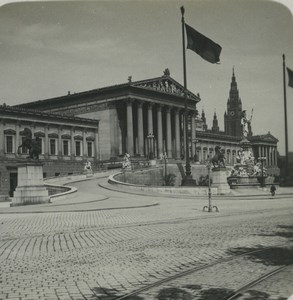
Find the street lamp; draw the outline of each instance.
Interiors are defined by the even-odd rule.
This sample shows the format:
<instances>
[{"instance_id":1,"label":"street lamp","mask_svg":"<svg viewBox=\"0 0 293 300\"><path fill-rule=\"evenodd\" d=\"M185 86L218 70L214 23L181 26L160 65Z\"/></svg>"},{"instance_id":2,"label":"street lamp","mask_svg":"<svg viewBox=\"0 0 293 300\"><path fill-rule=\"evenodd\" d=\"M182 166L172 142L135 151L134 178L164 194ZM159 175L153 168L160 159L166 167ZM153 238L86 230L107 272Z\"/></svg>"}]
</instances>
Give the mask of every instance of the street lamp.
<instances>
[{"instance_id":1,"label":"street lamp","mask_svg":"<svg viewBox=\"0 0 293 300\"><path fill-rule=\"evenodd\" d=\"M264 162L266 159L266 157L259 157L258 159L261 163L261 187L265 187L264 180L263 172L264 170Z\"/></svg>"},{"instance_id":2,"label":"street lamp","mask_svg":"<svg viewBox=\"0 0 293 300\"><path fill-rule=\"evenodd\" d=\"M165 186L167 186L167 154L168 153L164 152L163 156L165 167L165 177L164 175L165 179Z\"/></svg>"},{"instance_id":3,"label":"street lamp","mask_svg":"<svg viewBox=\"0 0 293 300\"><path fill-rule=\"evenodd\" d=\"M208 199L209 203L208 206L204 206L203 209L203 211L205 211L206 207L208 212L212 212L214 207L216 210L216 212L220 212L219 211L217 206L212 206L211 191L210 172L211 168L211 164L210 159L207 165L208 173Z\"/></svg>"}]
</instances>

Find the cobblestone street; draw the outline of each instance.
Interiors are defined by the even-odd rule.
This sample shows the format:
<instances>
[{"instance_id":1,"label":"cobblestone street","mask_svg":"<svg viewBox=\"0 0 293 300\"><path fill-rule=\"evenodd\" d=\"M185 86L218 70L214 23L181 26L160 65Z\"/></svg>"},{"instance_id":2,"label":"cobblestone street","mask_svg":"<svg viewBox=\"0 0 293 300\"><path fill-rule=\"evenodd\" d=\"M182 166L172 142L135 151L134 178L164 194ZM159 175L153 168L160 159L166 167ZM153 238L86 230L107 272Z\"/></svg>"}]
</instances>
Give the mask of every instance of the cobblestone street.
<instances>
[{"instance_id":1,"label":"cobblestone street","mask_svg":"<svg viewBox=\"0 0 293 300\"><path fill-rule=\"evenodd\" d=\"M214 202L219 208L220 212L207 213L201 210L208 203L205 197L168 197L120 193L99 187L98 183L106 185L106 178L71 184L79 188L74 198L58 203L30 207L0 208L0 258L1 262L0 287L0 299L116 299L147 285L195 267L228 257L240 251L261 249L270 246L272 251L262 255L249 256L228 265L223 277L224 267L207 270L176 279L164 286L124 299L220 299L224 289L229 290L236 288L230 278L235 278L235 283L251 280L265 269L271 269L284 263L292 263L293 213L292 195L273 198L266 197L215 197ZM293 292L292 286L293 270L291 265L272 279L259 284L258 289L252 293L244 295L245 299L287 299ZM196 291L204 285L206 293ZM214 289L214 293L208 292Z\"/></svg>"}]
</instances>

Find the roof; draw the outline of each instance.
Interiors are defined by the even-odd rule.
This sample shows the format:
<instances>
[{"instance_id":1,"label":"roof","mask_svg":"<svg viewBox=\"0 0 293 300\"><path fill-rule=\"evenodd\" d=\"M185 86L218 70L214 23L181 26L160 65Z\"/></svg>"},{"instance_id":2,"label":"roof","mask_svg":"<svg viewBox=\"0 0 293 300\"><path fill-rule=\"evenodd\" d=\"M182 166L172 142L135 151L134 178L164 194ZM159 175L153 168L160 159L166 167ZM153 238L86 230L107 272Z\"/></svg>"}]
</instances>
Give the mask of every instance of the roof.
<instances>
[{"instance_id":1,"label":"roof","mask_svg":"<svg viewBox=\"0 0 293 300\"><path fill-rule=\"evenodd\" d=\"M32 109L28 109L21 107L14 106L10 106L3 104L5 105L0 105L0 115L4 115L4 119L6 114L7 116L12 115L20 115L24 117L31 117L31 120L43 119L52 119L56 121L67 121L77 123L81 123L90 125L96 127L98 123L98 120L86 119L88 118L73 117L61 114L55 113L50 113Z\"/></svg>"},{"instance_id":2,"label":"roof","mask_svg":"<svg viewBox=\"0 0 293 300\"><path fill-rule=\"evenodd\" d=\"M140 93L144 91L144 93L152 93L149 95L159 95L162 97L176 97L180 102L184 102L184 87L174 79L170 77L169 73L165 70L164 75L160 77L137 81L132 82L130 76L128 82L126 83L115 85L105 87L72 94L69 91L67 95L30 102L18 105L18 107L27 108L47 109L51 106L57 107L58 106L65 106L69 103L82 100L84 102L100 99L99 97L103 98L107 97L107 99L111 100L111 94L114 100L114 94L120 93L126 96L132 93ZM196 103L200 101L200 94L195 95L187 89L186 94L188 100Z\"/></svg>"},{"instance_id":3,"label":"roof","mask_svg":"<svg viewBox=\"0 0 293 300\"><path fill-rule=\"evenodd\" d=\"M277 143L279 140L273 136L269 131L267 134L259 135L255 135L251 137L249 137L249 140L252 142L258 142L262 143L260 142L273 143Z\"/></svg>"}]
</instances>

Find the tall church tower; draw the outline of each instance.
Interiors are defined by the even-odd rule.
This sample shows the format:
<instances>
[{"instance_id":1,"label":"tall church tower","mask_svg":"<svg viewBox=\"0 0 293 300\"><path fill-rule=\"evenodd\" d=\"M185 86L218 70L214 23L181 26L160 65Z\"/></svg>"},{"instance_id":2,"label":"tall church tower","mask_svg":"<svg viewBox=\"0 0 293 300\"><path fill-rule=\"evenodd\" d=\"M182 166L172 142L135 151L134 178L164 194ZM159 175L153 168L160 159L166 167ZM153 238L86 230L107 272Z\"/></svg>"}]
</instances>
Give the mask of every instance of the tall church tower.
<instances>
[{"instance_id":1,"label":"tall church tower","mask_svg":"<svg viewBox=\"0 0 293 300\"><path fill-rule=\"evenodd\" d=\"M224 115L225 129L225 134L233 136L237 136L241 137L242 133L241 128L242 103L239 96L239 92L237 88L237 84L234 72L234 67L233 69L232 80L230 89L229 98L227 102L227 113L226 111Z\"/></svg>"}]
</instances>

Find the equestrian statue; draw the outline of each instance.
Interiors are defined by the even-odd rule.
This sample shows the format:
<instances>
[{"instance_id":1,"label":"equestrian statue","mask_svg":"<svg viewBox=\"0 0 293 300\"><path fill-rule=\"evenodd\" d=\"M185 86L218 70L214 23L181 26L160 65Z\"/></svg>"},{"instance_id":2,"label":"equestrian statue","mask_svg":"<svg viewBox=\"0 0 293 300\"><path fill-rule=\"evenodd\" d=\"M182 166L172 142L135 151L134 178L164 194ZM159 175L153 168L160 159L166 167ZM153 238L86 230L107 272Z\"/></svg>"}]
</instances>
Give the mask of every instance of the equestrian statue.
<instances>
[{"instance_id":1,"label":"equestrian statue","mask_svg":"<svg viewBox=\"0 0 293 300\"><path fill-rule=\"evenodd\" d=\"M39 155L41 152L41 139L38 137L37 136L34 140L32 137L32 133L30 129L29 128L25 128L24 130L24 134L25 138L23 142L18 148L18 154L20 154L20 149L24 149L22 150L28 149L29 153L29 156L26 158L37 160L39 159Z\"/></svg>"},{"instance_id":2,"label":"equestrian statue","mask_svg":"<svg viewBox=\"0 0 293 300\"><path fill-rule=\"evenodd\" d=\"M211 158L211 162L213 165L213 167L225 167L225 163L224 148L223 150L220 146L216 146L215 149L215 155Z\"/></svg>"}]
</instances>

